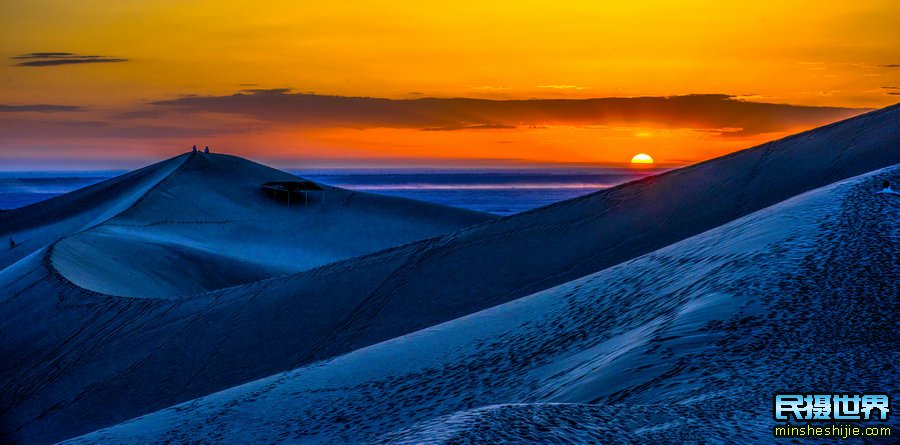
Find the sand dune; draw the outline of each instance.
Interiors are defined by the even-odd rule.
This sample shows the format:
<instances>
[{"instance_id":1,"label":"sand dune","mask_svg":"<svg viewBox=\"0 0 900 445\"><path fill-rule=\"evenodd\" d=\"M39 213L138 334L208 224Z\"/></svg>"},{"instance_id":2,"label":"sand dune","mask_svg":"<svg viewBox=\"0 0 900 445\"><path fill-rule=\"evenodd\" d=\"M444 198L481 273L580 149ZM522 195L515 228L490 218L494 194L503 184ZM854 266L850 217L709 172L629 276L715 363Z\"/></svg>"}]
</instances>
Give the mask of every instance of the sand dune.
<instances>
[{"instance_id":1,"label":"sand dune","mask_svg":"<svg viewBox=\"0 0 900 445\"><path fill-rule=\"evenodd\" d=\"M107 225L68 238L52 249L39 250L0 272L0 332L4 333L0 354L10 359L0 365L0 406L3 439L42 443L67 438L249 381L348 352L486 309L583 277L698 234L807 191L900 162L900 107L895 106L711 161L511 217L480 224L444 235L308 270L185 297L174 293L212 287L195 277L181 277L153 298L119 298L102 293L129 287L139 274L111 285L99 279L105 264L82 266L79 257L101 237L150 240L155 230ZM144 208L147 212L173 205L170 194L156 194L158 206ZM248 254L263 269L283 266ZM203 232L178 229L176 242ZM216 241L189 238L185 244L198 241L215 250ZM143 274L143 258L129 270ZM197 218L217 210L203 207ZM679 278L652 275L662 282ZM439 343L426 347L441 352Z\"/></svg>"},{"instance_id":2,"label":"sand dune","mask_svg":"<svg viewBox=\"0 0 900 445\"><path fill-rule=\"evenodd\" d=\"M1 231L0 235L13 235L22 242L22 247L0 254L7 263L34 249L52 245L51 262L57 272L79 287L107 295L162 298L176 298L299 271L435 235L491 219L487 214L329 187L292 206L264 195L260 187L264 182L299 180L295 176L232 156L212 154L185 154L146 169L152 171L135 179L116 178L87 193L77 201L68 195L12 212L3 219L16 223ZM22 222L55 220L61 229L51 233L42 228L22 228ZM62 218L46 215L51 209L76 214ZM104 212L86 224L84 214L95 215ZM90 208L93 202L99 202L100 210Z\"/></svg>"},{"instance_id":3,"label":"sand dune","mask_svg":"<svg viewBox=\"0 0 900 445\"><path fill-rule=\"evenodd\" d=\"M810 192L675 244L589 276L499 306L353 352L334 359L252 382L97 432L66 443L143 443L208 441L214 443L326 442L331 443L571 443L600 442L679 443L686 441L763 443L771 441L772 410L770 393L786 388L855 388L896 393L896 314L900 284L895 271L900 229L895 223L900 201L873 193L882 180L900 181L900 167L894 167Z\"/></svg>"}]
</instances>

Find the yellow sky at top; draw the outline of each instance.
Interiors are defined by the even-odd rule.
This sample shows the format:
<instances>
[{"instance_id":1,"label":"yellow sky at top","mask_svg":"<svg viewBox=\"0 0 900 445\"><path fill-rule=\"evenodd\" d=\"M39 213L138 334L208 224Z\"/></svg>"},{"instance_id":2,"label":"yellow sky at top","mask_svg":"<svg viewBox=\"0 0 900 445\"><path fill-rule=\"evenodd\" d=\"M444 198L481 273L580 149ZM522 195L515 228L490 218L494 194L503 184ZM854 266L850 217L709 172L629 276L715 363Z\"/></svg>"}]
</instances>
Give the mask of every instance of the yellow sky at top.
<instances>
[{"instance_id":1,"label":"yellow sky at top","mask_svg":"<svg viewBox=\"0 0 900 445\"><path fill-rule=\"evenodd\" d=\"M509 98L548 97L595 97L702 93L755 94L771 102L849 106L883 106L896 101L879 87L898 85L900 70L876 66L900 63L900 1L804 1L744 2L736 6L717 1L647 2L503 2L479 1L434 2L312 2L162 1L134 2L38 0L0 5L0 57L32 52L61 51L129 58L129 63L44 68L0 67L0 103L62 103L99 106L165 98L188 93L215 94L234 92L243 82L327 94L409 98L414 91L425 95Z\"/></svg>"}]
</instances>

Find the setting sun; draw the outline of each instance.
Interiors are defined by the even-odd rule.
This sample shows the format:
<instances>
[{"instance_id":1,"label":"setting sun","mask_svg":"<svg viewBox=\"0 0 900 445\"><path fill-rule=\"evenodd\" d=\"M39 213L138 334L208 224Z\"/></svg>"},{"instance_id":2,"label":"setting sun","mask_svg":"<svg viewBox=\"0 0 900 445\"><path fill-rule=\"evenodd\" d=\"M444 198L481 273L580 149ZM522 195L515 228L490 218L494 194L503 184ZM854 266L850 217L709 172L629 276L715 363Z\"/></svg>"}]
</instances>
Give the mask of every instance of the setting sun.
<instances>
[{"instance_id":1,"label":"setting sun","mask_svg":"<svg viewBox=\"0 0 900 445\"><path fill-rule=\"evenodd\" d=\"M653 158L645 153L640 153L632 157L631 162L633 164L653 164L654 162Z\"/></svg>"}]
</instances>

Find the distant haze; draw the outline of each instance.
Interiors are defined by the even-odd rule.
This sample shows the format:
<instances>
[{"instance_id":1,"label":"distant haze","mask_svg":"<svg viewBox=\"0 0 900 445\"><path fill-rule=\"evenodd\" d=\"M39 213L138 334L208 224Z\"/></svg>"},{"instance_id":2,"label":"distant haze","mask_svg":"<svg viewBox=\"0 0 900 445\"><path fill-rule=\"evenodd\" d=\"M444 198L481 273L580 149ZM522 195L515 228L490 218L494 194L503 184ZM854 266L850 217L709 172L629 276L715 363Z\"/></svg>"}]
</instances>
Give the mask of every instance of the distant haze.
<instances>
[{"instance_id":1,"label":"distant haze","mask_svg":"<svg viewBox=\"0 0 900 445\"><path fill-rule=\"evenodd\" d=\"M306 170L290 172L315 181L349 189L402 197L502 215L517 213L579 196L662 171L665 169L611 168L505 169L475 170L377 169ZM48 171L44 172L0 172L0 209L13 209L47 199L112 177L124 172L108 171Z\"/></svg>"}]
</instances>

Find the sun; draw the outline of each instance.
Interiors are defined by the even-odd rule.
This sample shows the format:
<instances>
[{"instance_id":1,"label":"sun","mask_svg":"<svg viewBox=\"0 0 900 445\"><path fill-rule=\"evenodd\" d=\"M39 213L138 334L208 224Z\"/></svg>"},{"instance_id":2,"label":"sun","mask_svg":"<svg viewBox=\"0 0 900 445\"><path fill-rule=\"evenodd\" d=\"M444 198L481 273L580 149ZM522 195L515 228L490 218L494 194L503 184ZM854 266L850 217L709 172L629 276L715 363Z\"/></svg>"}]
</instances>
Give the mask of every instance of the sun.
<instances>
[{"instance_id":1,"label":"sun","mask_svg":"<svg viewBox=\"0 0 900 445\"><path fill-rule=\"evenodd\" d=\"M632 157L631 162L633 164L653 164L654 162L653 158L645 153L640 153Z\"/></svg>"}]
</instances>

